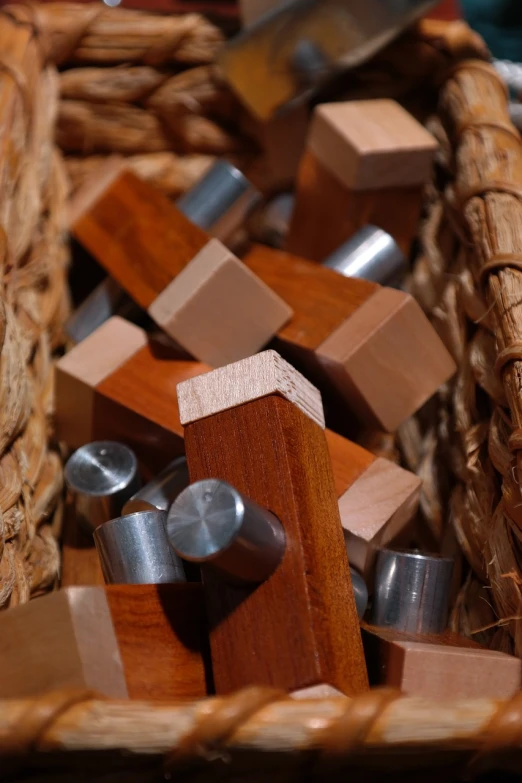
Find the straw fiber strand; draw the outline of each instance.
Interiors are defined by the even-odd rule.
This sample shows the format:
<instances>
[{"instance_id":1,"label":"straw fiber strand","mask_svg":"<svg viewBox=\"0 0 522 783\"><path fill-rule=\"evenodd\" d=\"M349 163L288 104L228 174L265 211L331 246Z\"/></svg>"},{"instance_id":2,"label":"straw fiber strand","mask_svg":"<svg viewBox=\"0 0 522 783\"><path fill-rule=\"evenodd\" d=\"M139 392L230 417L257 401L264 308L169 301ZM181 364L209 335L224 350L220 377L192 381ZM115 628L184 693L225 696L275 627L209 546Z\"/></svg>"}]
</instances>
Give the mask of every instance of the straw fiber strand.
<instances>
[{"instance_id":1,"label":"straw fiber strand","mask_svg":"<svg viewBox=\"0 0 522 783\"><path fill-rule=\"evenodd\" d=\"M56 583L59 567L58 545L51 531L52 518L61 500L62 470L59 456L49 448L52 408L52 350L60 345L63 320L67 309L66 270L68 259L64 229L64 213L67 194L62 165L54 152L53 137L58 107L58 76L52 66L42 67L38 47L29 27L17 24L6 15L0 15L0 77L0 178L1 293L0 312L0 511L0 609L23 602Z\"/></svg>"}]
</instances>

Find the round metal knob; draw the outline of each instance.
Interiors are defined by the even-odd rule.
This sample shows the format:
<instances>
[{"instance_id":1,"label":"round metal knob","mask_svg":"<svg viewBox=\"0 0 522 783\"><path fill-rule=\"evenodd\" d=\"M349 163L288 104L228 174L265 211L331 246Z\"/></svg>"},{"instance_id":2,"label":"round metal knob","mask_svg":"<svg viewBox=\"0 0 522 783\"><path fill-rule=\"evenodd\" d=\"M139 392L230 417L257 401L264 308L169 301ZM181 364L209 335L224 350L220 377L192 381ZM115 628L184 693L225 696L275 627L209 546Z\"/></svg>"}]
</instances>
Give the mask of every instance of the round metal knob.
<instances>
[{"instance_id":1,"label":"round metal knob","mask_svg":"<svg viewBox=\"0 0 522 783\"><path fill-rule=\"evenodd\" d=\"M285 548L285 538L282 526L275 516L244 496L226 482L215 479L207 479L191 485L182 492L173 504L168 515L167 530L170 543L179 556L186 560L201 563L210 563L221 571L225 577L246 582L258 583L268 578L277 567L283 556Z\"/></svg>"},{"instance_id":2,"label":"round metal knob","mask_svg":"<svg viewBox=\"0 0 522 783\"><path fill-rule=\"evenodd\" d=\"M65 480L68 487L74 494L75 510L80 524L92 531L98 526L119 515L125 502L140 488L137 459L133 451L123 444L110 441L98 441L84 445L72 454L65 466Z\"/></svg>"}]
</instances>

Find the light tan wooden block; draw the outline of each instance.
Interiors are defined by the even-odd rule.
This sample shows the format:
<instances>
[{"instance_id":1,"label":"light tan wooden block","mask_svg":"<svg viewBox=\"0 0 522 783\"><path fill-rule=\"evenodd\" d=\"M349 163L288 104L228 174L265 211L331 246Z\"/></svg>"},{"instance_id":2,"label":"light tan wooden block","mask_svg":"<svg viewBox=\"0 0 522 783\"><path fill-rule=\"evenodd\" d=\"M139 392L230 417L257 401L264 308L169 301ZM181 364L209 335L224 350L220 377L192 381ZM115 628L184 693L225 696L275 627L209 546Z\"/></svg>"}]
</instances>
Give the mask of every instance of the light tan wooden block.
<instances>
[{"instance_id":1,"label":"light tan wooden block","mask_svg":"<svg viewBox=\"0 0 522 783\"><path fill-rule=\"evenodd\" d=\"M432 395L434 390L454 373L454 362L415 299L401 291L381 287L316 349L318 359L340 390L350 400L351 408L366 421L378 420L384 430L392 432L415 410L419 409ZM426 357L421 370L418 364L412 361L412 356Z\"/></svg>"},{"instance_id":2,"label":"light tan wooden block","mask_svg":"<svg viewBox=\"0 0 522 783\"><path fill-rule=\"evenodd\" d=\"M449 632L439 635L428 635L418 636L399 633L392 630L367 625L362 623L363 640L371 685L398 687L404 694L430 699L509 699L520 690L522 683L522 663L519 658L483 648L473 641Z\"/></svg>"},{"instance_id":3,"label":"light tan wooden block","mask_svg":"<svg viewBox=\"0 0 522 783\"><path fill-rule=\"evenodd\" d=\"M351 190L364 190L411 186L425 183L429 179L434 155L438 145L433 136L411 115L394 100L379 100L353 101L318 105L315 110L307 146L322 165L337 176L345 187Z\"/></svg>"},{"instance_id":4,"label":"light tan wooden block","mask_svg":"<svg viewBox=\"0 0 522 783\"><path fill-rule=\"evenodd\" d=\"M149 313L162 329L193 355L213 366L221 366L253 354L268 341L291 317L293 311L227 249L218 239L212 239L172 281L159 295L148 308Z\"/></svg>"},{"instance_id":5,"label":"light tan wooden block","mask_svg":"<svg viewBox=\"0 0 522 783\"><path fill-rule=\"evenodd\" d=\"M367 579L371 575L378 549L399 543L418 508L422 483L419 477L383 458L377 458L361 476L339 498L339 508L350 563Z\"/></svg>"},{"instance_id":6,"label":"light tan wooden block","mask_svg":"<svg viewBox=\"0 0 522 783\"><path fill-rule=\"evenodd\" d=\"M61 358L56 365L56 397L59 402L56 411L56 429L59 438L63 438L70 446L76 447L92 440L94 405L94 388L139 350L147 344L146 332L117 315L106 322L81 343Z\"/></svg>"},{"instance_id":7,"label":"light tan wooden block","mask_svg":"<svg viewBox=\"0 0 522 783\"><path fill-rule=\"evenodd\" d=\"M177 388L178 401L181 423L185 425L252 401L272 395L278 395L290 401L324 430L325 425L321 397L317 389L275 351L269 350L219 369L180 383Z\"/></svg>"},{"instance_id":8,"label":"light tan wooden block","mask_svg":"<svg viewBox=\"0 0 522 783\"><path fill-rule=\"evenodd\" d=\"M75 587L56 592L2 613L0 617L0 697L9 698L30 696L60 687L92 689L112 698L126 698L128 694L122 662L109 608L103 588L87 587Z\"/></svg>"}]
</instances>

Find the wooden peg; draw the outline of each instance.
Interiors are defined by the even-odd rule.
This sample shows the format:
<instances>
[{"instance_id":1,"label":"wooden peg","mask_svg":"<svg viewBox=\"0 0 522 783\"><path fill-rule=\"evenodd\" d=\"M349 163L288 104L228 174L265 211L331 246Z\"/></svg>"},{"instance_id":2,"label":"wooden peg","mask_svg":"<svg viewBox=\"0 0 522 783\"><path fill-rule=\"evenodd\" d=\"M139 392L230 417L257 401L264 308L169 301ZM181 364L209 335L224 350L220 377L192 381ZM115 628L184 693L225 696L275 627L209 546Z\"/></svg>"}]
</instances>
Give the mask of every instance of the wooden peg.
<instances>
[{"instance_id":1,"label":"wooden peg","mask_svg":"<svg viewBox=\"0 0 522 783\"><path fill-rule=\"evenodd\" d=\"M210 367L202 363L176 359L176 352L157 343L148 341L146 332L115 315L58 361L56 367L56 435L74 449L90 441L104 439L120 440L130 446L151 471L156 472L175 457L184 453L183 429L180 423L176 395L176 386L180 381L208 371Z\"/></svg>"},{"instance_id":2,"label":"wooden peg","mask_svg":"<svg viewBox=\"0 0 522 783\"><path fill-rule=\"evenodd\" d=\"M400 545L409 528L409 524L417 511L422 483L419 477L388 460L380 458L330 430L326 430L326 438L330 454L342 525L350 564L368 580L371 576L377 549L395 544Z\"/></svg>"},{"instance_id":3,"label":"wooden peg","mask_svg":"<svg viewBox=\"0 0 522 783\"><path fill-rule=\"evenodd\" d=\"M89 688L112 698L163 700L199 698L207 694L205 666L206 644L206 629L203 598L200 585L177 584L173 585L124 585L101 587L69 587L0 614L0 697L5 698L20 698L63 687Z\"/></svg>"},{"instance_id":4,"label":"wooden peg","mask_svg":"<svg viewBox=\"0 0 522 783\"><path fill-rule=\"evenodd\" d=\"M242 126L246 134L255 139L263 154L247 169L248 178L264 193L269 194L287 189L292 191L305 148L310 116L308 105L298 105L287 110L264 122L245 111L242 117Z\"/></svg>"},{"instance_id":5,"label":"wooden peg","mask_svg":"<svg viewBox=\"0 0 522 783\"><path fill-rule=\"evenodd\" d=\"M315 109L307 142L307 147L299 168L296 192L296 203L286 247L289 251L320 262L367 223L375 225L390 233L405 254L409 253L412 240L417 235L422 199L423 186L429 181L432 163L437 144L433 136L404 109L393 100L368 100L318 105Z\"/></svg>"},{"instance_id":6,"label":"wooden peg","mask_svg":"<svg viewBox=\"0 0 522 783\"><path fill-rule=\"evenodd\" d=\"M476 698L509 699L520 689L522 682L522 663L519 658L485 648L473 641L448 631L440 635L414 635L368 625L362 622L363 640L371 685L385 685L397 687L405 694L430 699L472 699Z\"/></svg>"},{"instance_id":7,"label":"wooden peg","mask_svg":"<svg viewBox=\"0 0 522 783\"><path fill-rule=\"evenodd\" d=\"M141 308L147 311L163 330L193 356L214 366L220 366L258 351L291 316L291 308L260 281L217 239L213 239L190 221L162 193L125 170L77 216L71 227L73 235L107 271Z\"/></svg>"},{"instance_id":8,"label":"wooden peg","mask_svg":"<svg viewBox=\"0 0 522 783\"><path fill-rule=\"evenodd\" d=\"M275 347L308 375L323 390L333 386L342 396L353 412L371 427L391 432L419 409L455 371L455 365L449 353L415 300L408 294L363 280L346 278L336 272L290 254L256 244L246 256L245 264L290 304L294 312L292 319L278 332Z\"/></svg>"},{"instance_id":9,"label":"wooden peg","mask_svg":"<svg viewBox=\"0 0 522 783\"><path fill-rule=\"evenodd\" d=\"M185 382L178 387L180 415L185 427L186 452L191 481L215 477L227 481L250 499L272 512L285 528L286 548L282 561L271 577L260 585L241 587L227 583L207 566L202 568L209 621L214 680L217 693L226 693L251 683L266 684L292 691L324 684L350 695L368 688L355 606L327 445L322 427L323 415L319 392L273 351L266 351L248 359Z\"/></svg>"}]
</instances>

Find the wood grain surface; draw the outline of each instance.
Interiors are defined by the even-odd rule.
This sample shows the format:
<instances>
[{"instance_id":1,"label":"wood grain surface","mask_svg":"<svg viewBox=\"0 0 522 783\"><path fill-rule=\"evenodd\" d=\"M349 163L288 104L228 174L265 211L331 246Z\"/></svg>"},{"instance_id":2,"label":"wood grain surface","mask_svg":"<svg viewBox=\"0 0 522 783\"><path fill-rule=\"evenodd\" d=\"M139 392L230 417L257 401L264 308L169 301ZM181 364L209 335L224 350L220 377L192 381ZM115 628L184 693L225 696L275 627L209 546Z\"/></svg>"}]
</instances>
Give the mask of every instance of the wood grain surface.
<instances>
[{"instance_id":1,"label":"wood grain surface","mask_svg":"<svg viewBox=\"0 0 522 783\"><path fill-rule=\"evenodd\" d=\"M375 225L390 233L405 254L409 255L412 242L417 233L422 203L423 186L398 187L355 191L349 189L317 159L309 149L303 156L299 169L296 187L296 199L285 247L288 251L321 263L335 250L360 229L369 224Z\"/></svg>"},{"instance_id":2,"label":"wood grain surface","mask_svg":"<svg viewBox=\"0 0 522 783\"><path fill-rule=\"evenodd\" d=\"M186 452L192 481L213 477L224 479L278 517L285 529L287 548L280 566L266 582L254 588L227 585L206 566L204 570L204 583L210 627L210 640L216 693L227 693L249 684L265 684L292 690L324 684L330 685L347 694L359 693L367 689L367 678L330 462L324 434L319 426L287 400L271 396L217 414L188 425L185 429Z\"/></svg>"},{"instance_id":3,"label":"wood grain surface","mask_svg":"<svg viewBox=\"0 0 522 783\"><path fill-rule=\"evenodd\" d=\"M355 415L370 426L392 432L419 408L455 371L455 365L449 353L415 300L409 295L362 280L347 278L332 270L324 268L291 254L256 244L245 258L245 263L277 293L289 303L294 312L292 319L278 333L274 346L326 393L332 385Z\"/></svg>"},{"instance_id":4,"label":"wood grain surface","mask_svg":"<svg viewBox=\"0 0 522 783\"><path fill-rule=\"evenodd\" d=\"M407 695L434 699L487 698L509 699L519 690L522 682L522 663L519 658L484 648L475 642L459 635L448 632L440 635L418 635L401 633L388 629L377 628L363 623L362 628L364 646L371 684L397 687Z\"/></svg>"},{"instance_id":5,"label":"wood grain surface","mask_svg":"<svg viewBox=\"0 0 522 783\"><path fill-rule=\"evenodd\" d=\"M72 587L49 594L0 614L0 695L7 698L41 694L54 689L65 688L91 689L111 698L126 698L128 694L118 645L104 591L102 587Z\"/></svg>"},{"instance_id":6,"label":"wood grain surface","mask_svg":"<svg viewBox=\"0 0 522 783\"><path fill-rule=\"evenodd\" d=\"M430 180L433 159L439 143L408 111L395 101L387 99L372 99L320 104L315 108L307 140L307 148L320 164L336 177L350 191L379 190L423 185Z\"/></svg>"},{"instance_id":7,"label":"wood grain surface","mask_svg":"<svg viewBox=\"0 0 522 783\"><path fill-rule=\"evenodd\" d=\"M69 497L66 503L63 536L62 540L60 582L62 588L73 586L104 586L105 582L102 572L99 557L94 542L92 533L83 529L78 523L75 513L73 500Z\"/></svg>"},{"instance_id":8,"label":"wood grain surface","mask_svg":"<svg viewBox=\"0 0 522 783\"><path fill-rule=\"evenodd\" d=\"M244 258L244 262L259 278L265 282L288 303L294 312L293 318L277 333L278 340L314 351L363 304L379 288L377 284L362 280L345 278L335 271L321 267L296 255L257 244L252 247Z\"/></svg>"},{"instance_id":9,"label":"wood grain surface","mask_svg":"<svg viewBox=\"0 0 522 783\"><path fill-rule=\"evenodd\" d=\"M188 220L169 200L165 195L130 172L125 170L75 222L71 227L73 235L139 305L146 310L158 295L206 244L209 238L206 233Z\"/></svg>"},{"instance_id":10,"label":"wood grain surface","mask_svg":"<svg viewBox=\"0 0 522 783\"><path fill-rule=\"evenodd\" d=\"M165 584L161 585L108 585L105 590L123 664L129 697L133 699L160 701L174 701L178 699L199 699L209 694L211 680L206 617L202 587L196 584Z\"/></svg>"}]
</instances>

